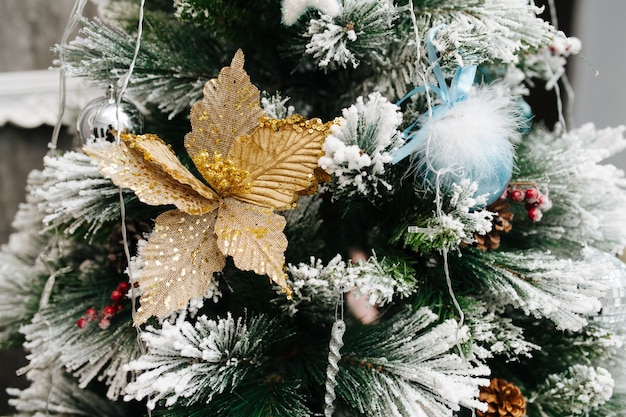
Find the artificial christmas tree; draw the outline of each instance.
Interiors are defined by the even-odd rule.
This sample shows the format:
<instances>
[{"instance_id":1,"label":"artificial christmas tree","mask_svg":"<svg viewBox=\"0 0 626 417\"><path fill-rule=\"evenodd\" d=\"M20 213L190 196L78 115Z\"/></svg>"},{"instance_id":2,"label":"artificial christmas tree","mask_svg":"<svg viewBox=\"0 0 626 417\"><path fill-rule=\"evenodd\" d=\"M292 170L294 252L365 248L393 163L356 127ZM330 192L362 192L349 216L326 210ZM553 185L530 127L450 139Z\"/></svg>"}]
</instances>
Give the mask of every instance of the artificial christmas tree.
<instances>
[{"instance_id":1,"label":"artificial christmas tree","mask_svg":"<svg viewBox=\"0 0 626 417\"><path fill-rule=\"evenodd\" d=\"M71 152L50 151L42 170L30 174L27 198L14 221L16 231L0 253L0 335L5 346L24 343L30 364L21 370L33 384L25 390L10 390L18 415L323 416L621 416L626 408L623 343L626 314L626 266L616 257L626 246L624 173L601 161L626 147L622 128L597 130L592 124L568 130L562 117L554 127L537 122L526 100L535 81L558 91L567 57L578 52L581 45L538 17L541 9L524 0L339 0L317 1L284 0L101 2L102 20L82 18L80 0L68 26L81 25L79 38L56 45L62 77L85 77L111 91L84 109L78 122L79 145Z\"/></svg>"}]
</instances>

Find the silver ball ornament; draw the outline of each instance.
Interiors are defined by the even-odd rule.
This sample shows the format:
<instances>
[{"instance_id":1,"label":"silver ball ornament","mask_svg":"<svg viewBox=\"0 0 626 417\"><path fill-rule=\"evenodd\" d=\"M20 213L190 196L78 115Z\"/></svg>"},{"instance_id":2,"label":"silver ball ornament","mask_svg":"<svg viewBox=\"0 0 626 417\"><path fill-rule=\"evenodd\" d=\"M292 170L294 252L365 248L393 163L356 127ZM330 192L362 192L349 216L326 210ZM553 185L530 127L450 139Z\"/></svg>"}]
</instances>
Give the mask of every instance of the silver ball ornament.
<instances>
[{"instance_id":1,"label":"silver ball ornament","mask_svg":"<svg viewBox=\"0 0 626 417\"><path fill-rule=\"evenodd\" d=\"M77 122L77 130L83 144L95 139L102 139L110 141L115 141L115 132L126 133L141 134L143 130L143 116L135 105L127 100L122 99L118 107L115 93L113 87L109 86L104 96L95 99L91 101L83 108L78 117Z\"/></svg>"}]
</instances>

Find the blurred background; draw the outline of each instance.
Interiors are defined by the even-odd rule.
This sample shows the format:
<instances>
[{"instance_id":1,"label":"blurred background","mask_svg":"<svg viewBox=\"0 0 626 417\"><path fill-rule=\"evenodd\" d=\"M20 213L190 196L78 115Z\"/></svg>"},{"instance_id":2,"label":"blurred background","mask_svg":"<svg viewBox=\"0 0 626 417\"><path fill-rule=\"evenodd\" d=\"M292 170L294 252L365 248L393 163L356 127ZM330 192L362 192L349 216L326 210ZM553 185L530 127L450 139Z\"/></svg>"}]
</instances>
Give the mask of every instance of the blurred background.
<instances>
[{"instance_id":1,"label":"blurred background","mask_svg":"<svg viewBox=\"0 0 626 417\"><path fill-rule=\"evenodd\" d=\"M5 244L11 231L11 223L20 202L24 201L26 177L31 170L42 168L42 157L46 154L58 112L59 82L57 72L47 70L54 63L50 48L60 41L75 0L0 0L0 245ZM576 94L571 106L573 117L569 124L569 129L587 122L594 122L599 128L626 124L626 69L626 26L623 21L626 14L626 2L622 0L555 0L558 27L568 35L580 38L583 44L582 54L571 58L567 74ZM26 364L23 351L18 349L0 352L0 416L11 413L7 403L6 387L25 387L25 379L15 376L15 371ZM81 106L103 93L73 81L68 84L68 108L60 140L60 147L70 147L76 115ZM542 86L538 86L539 102L547 103L544 114L537 115L551 125L556 119L554 95L541 91ZM608 161L626 170L626 151ZM97 8L89 3L84 12L85 17L93 17ZM550 19L550 10L545 11L543 18ZM545 4L548 0L535 3Z\"/></svg>"}]
</instances>

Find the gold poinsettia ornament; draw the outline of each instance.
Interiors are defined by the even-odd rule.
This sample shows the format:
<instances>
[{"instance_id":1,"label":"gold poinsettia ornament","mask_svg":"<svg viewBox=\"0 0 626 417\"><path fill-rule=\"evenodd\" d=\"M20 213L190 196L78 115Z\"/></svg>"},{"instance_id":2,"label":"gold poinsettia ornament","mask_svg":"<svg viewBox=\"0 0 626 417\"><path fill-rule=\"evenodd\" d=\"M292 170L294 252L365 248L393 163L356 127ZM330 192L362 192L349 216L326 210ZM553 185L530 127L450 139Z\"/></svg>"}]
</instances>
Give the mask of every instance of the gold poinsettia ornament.
<instances>
[{"instance_id":1,"label":"gold poinsettia ornament","mask_svg":"<svg viewBox=\"0 0 626 417\"><path fill-rule=\"evenodd\" d=\"M269 276L289 297L291 292L284 269L287 240L283 232L287 220L273 211L293 208L299 196L313 191L317 183L316 175L317 161L323 153L322 146L332 124L295 115L279 120L268 118L260 107L260 94L243 68L244 57L240 49L235 55L230 66L222 69L218 77L205 83L203 100L192 106L191 119L192 131L185 136L185 146L199 172L208 185L196 177L182 164L168 145L155 135L121 135L120 143L94 142L84 147L85 152L97 161L101 173L119 186L132 189L142 202L152 205L175 205L175 209L164 212L156 218L153 232L139 253L144 264L136 278L142 292L134 323L139 326L152 316L162 317L184 306L190 299L204 296L211 286L213 273L223 270L227 256L231 256L237 268Z\"/></svg>"}]
</instances>

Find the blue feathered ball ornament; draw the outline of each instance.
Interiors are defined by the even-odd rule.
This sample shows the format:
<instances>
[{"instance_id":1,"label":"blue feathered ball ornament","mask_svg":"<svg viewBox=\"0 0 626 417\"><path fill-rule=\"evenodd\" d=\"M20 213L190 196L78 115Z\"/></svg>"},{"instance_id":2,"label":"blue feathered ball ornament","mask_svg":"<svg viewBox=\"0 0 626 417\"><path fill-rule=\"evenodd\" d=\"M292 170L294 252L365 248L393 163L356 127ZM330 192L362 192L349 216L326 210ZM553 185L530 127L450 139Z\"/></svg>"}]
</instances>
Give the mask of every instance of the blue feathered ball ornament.
<instances>
[{"instance_id":1,"label":"blue feathered ball ornament","mask_svg":"<svg viewBox=\"0 0 626 417\"><path fill-rule=\"evenodd\" d=\"M411 132L404 132L409 141L397 151L392 162L396 163L408 156L410 163L409 172L414 172L425 188L435 191L440 190L445 193L454 183L458 184L467 179L478 184L474 197L486 196L485 206L492 203L502 195L510 180L514 164L514 145L521 137L520 128L523 124L524 116L516 100L497 85L474 86L462 100L444 103L433 107L431 111L420 116Z\"/></svg>"}]
</instances>

